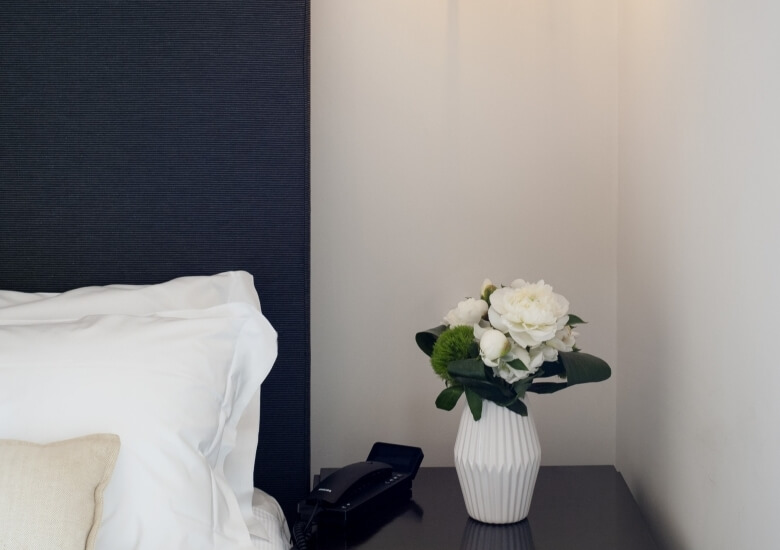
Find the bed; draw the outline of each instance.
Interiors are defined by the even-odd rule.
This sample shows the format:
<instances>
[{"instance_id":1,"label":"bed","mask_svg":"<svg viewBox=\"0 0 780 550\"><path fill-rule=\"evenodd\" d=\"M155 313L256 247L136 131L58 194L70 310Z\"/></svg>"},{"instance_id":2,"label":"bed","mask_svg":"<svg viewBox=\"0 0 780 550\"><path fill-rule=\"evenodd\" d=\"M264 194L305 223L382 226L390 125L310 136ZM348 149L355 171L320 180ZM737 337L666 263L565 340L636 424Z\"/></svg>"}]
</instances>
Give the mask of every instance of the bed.
<instances>
[{"instance_id":1,"label":"bed","mask_svg":"<svg viewBox=\"0 0 780 550\"><path fill-rule=\"evenodd\" d=\"M98 417L117 403L95 390L95 376L56 370L57 353L87 354L93 366L137 363L150 379L160 374L158 364L226 365L224 372L203 367L201 378L212 381L210 388L169 386L163 373L158 392L138 388L122 421L132 424L172 395L189 405L202 392L205 404L180 431L157 434L155 452L172 442L191 441L203 462L191 467L168 452L170 475L152 467L158 479L138 479L174 501L190 499L201 473L219 487L225 465L235 461L236 442L226 442L242 421L259 427L251 472L240 471L257 489L252 513L294 521L296 504L309 489L309 2L295 0L124 2L80 1L29 1L6 6L0 24L0 162L0 289L1 333L6 347L49 370L38 369L32 383L14 370L14 385L57 407L16 398L7 390L0 405L0 439L73 446L91 456L103 456L102 485L105 509L121 524L119 513L133 514L130 499L111 492L127 447L107 434L85 442L65 428L62 438L54 437L57 425L70 426L67 416L75 410ZM199 502L179 516L206 512L213 527L209 540L197 537L198 519L165 541L168 548L254 547L270 547L257 537L230 539L236 510L220 501L214 488L209 506ZM175 531L171 525L139 524L121 540L100 533L106 521L93 527L95 548L152 548L154 530ZM117 392L140 383L138 372L128 368L97 376ZM243 371L225 357L243 346L273 368ZM222 439L192 435L218 415ZM146 522L157 505L138 497L136 504ZM259 396L237 389L239 380L262 386ZM66 398L80 395L82 407L74 407ZM241 413L259 408L259 418ZM231 353L219 346L232 341ZM238 512L245 513L245 493Z\"/></svg>"}]
</instances>

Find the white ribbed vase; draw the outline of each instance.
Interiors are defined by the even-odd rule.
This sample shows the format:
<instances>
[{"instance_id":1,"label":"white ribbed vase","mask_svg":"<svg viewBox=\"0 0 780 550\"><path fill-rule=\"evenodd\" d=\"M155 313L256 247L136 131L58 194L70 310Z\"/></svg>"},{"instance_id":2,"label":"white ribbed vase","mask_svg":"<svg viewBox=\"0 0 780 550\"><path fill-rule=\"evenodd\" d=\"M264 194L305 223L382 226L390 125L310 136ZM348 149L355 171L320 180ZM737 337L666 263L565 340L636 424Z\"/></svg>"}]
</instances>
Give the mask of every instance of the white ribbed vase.
<instances>
[{"instance_id":1,"label":"white ribbed vase","mask_svg":"<svg viewBox=\"0 0 780 550\"><path fill-rule=\"evenodd\" d=\"M522 416L484 399L481 420L474 421L469 408L464 407L454 449L455 466L468 513L471 518L482 522L494 524L506 524L521 521L527 517L540 464L541 450L535 426L531 416Z\"/></svg>"}]
</instances>

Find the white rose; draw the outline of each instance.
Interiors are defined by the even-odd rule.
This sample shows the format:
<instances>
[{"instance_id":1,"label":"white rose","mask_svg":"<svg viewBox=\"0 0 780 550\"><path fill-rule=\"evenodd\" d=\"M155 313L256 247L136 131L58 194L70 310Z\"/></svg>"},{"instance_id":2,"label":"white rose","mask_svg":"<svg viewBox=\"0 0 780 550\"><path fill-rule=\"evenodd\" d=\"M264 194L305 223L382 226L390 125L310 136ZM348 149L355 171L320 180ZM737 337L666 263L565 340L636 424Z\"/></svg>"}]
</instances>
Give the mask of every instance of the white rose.
<instances>
[{"instance_id":1,"label":"white rose","mask_svg":"<svg viewBox=\"0 0 780 550\"><path fill-rule=\"evenodd\" d=\"M510 342L502 332L491 329L484 332L479 340L480 354L484 363L489 366L494 367L498 366L499 359L507 354L510 350L512 346Z\"/></svg>"},{"instance_id":2,"label":"white rose","mask_svg":"<svg viewBox=\"0 0 780 550\"><path fill-rule=\"evenodd\" d=\"M468 298L458 304L456 308L450 310L444 318L445 324L452 327L462 325L472 326L479 322L488 310L488 304L483 300L477 300L472 298Z\"/></svg>"},{"instance_id":3,"label":"white rose","mask_svg":"<svg viewBox=\"0 0 780 550\"><path fill-rule=\"evenodd\" d=\"M558 330L562 329L568 320L569 303L564 297L553 292L552 287L541 281L532 284L519 279L507 287L500 288L493 292L490 298L491 303L488 314L491 323L498 331L507 332L520 345L527 348L532 348L555 337Z\"/></svg>"}]
</instances>

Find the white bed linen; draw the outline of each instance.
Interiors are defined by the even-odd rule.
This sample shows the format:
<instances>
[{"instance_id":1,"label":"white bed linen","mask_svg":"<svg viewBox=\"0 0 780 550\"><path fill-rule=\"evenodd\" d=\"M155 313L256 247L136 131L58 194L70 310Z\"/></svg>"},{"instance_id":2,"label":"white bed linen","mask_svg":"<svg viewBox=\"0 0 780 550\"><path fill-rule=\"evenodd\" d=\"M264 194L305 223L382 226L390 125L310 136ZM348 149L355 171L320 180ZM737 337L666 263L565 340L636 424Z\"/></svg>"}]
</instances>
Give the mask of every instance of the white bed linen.
<instances>
[{"instance_id":1,"label":"white bed linen","mask_svg":"<svg viewBox=\"0 0 780 550\"><path fill-rule=\"evenodd\" d=\"M0 289L0 320L54 320L77 319L94 314L117 314L140 315L177 310L203 309L234 302L247 304L261 313L259 297L255 289L253 276L245 271L231 271L209 276L187 276L152 285L130 285L122 284L82 287L62 293L26 293ZM224 442L224 475L236 495L242 513L251 533L261 537L265 535L261 524L253 524L252 507L253 476L260 420L260 389L258 388L246 408L236 428L235 437Z\"/></svg>"},{"instance_id":2,"label":"white bed linen","mask_svg":"<svg viewBox=\"0 0 780 550\"><path fill-rule=\"evenodd\" d=\"M0 396L0 417L14 421L0 423L0 437L44 442L96 432L119 433L123 443L115 474L106 492L104 520L98 535L98 548L200 549L252 547L250 535L232 491L221 475L221 440L235 425L241 412L269 370L276 355L275 332L257 310L245 304L232 303L205 310L143 316L90 316L77 321L28 322L0 320ZM265 364L261 371L252 365Z\"/></svg>"},{"instance_id":3,"label":"white bed linen","mask_svg":"<svg viewBox=\"0 0 780 550\"><path fill-rule=\"evenodd\" d=\"M290 531L280 505L275 499L263 491L255 488L252 500L252 508L255 526L262 526L262 530L268 535L264 537L251 535L252 542L257 549L264 550L287 550L291 549L290 538Z\"/></svg>"},{"instance_id":4,"label":"white bed linen","mask_svg":"<svg viewBox=\"0 0 780 550\"><path fill-rule=\"evenodd\" d=\"M155 285L116 285L84 287L61 293L26 293L0 290L0 320L38 320L77 319L96 313L106 314L117 313L141 315L164 311L205 308L232 302L245 303L260 312L260 305L251 274L241 271L233 271L210 276L183 277ZM260 404L260 392L259 387L243 414L237 427L235 446L230 453L231 445L225 448L228 452L224 462L224 474L235 492L253 544L257 547L267 550L286 549L290 547L289 529L279 504L269 495L252 487L252 472L259 428Z\"/></svg>"}]
</instances>

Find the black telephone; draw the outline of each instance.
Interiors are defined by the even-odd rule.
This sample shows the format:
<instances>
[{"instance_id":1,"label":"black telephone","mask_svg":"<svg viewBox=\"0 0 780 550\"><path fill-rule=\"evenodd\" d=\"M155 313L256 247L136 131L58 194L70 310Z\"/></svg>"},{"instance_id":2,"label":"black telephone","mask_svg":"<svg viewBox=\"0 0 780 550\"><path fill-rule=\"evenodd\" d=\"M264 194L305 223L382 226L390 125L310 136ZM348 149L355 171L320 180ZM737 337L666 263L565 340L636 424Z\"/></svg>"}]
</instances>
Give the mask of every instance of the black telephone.
<instances>
[{"instance_id":1,"label":"black telephone","mask_svg":"<svg viewBox=\"0 0 780 550\"><path fill-rule=\"evenodd\" d=\"M382 485L387 484L393 475L393 467L384 462L366 461L352 464L335 471L318 484L309 496L309 500L320 500L326 508L328 504L333 507L338 506L349 508L352 500L367 493L373 492Z\"/></svg>"},{"instance_id":2,"label":"black telephone","mask_svg":"<svg viewBox=\"0 0 780 550\"><path fill-rule=\"evenodd\" d=\"M380 442L376 442L373 446L365 462L354 463L337 470L322 470L321 480L305 500L299 503L298 510L301 520L294 530L298 530L295 539L308 538L309 527L312 523L333 525L348 526L361 523L371 515L394 507L409 501L411 497L412 481L416 475L424 456L421 448Z\"/></svg>"}]
</instances>

